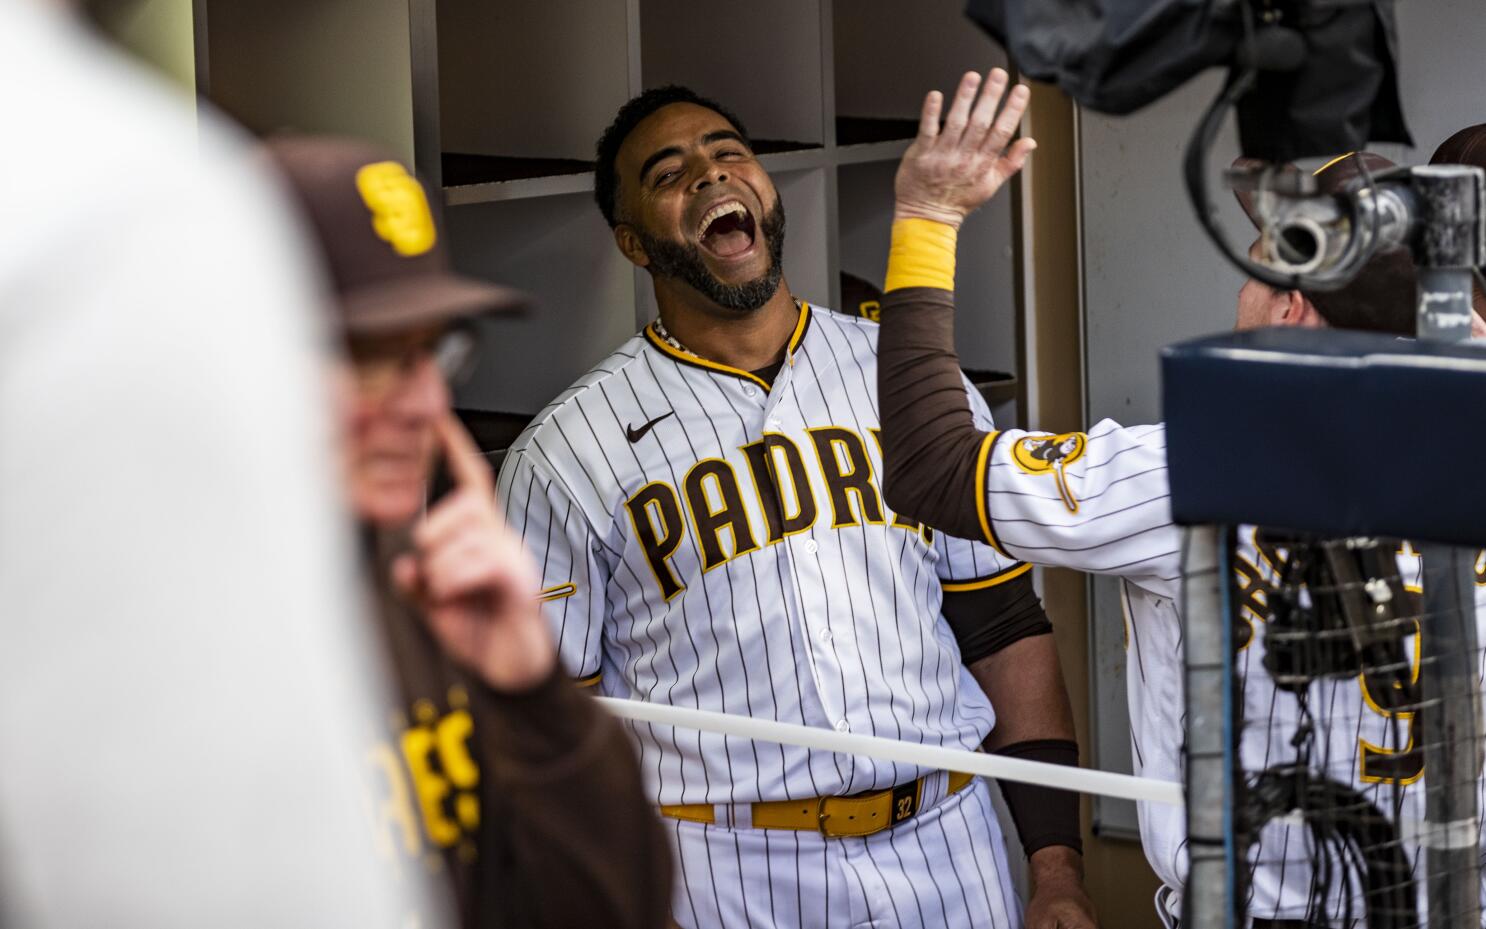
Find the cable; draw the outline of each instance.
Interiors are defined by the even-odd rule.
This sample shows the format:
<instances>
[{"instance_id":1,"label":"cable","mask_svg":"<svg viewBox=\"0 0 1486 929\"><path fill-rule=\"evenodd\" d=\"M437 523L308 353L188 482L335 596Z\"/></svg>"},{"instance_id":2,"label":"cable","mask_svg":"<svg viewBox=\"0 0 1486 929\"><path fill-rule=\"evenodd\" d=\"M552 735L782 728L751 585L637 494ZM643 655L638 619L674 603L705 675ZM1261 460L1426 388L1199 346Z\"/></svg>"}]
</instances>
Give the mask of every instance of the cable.
<instances>
[{"instance_id":1,"label":"cable","mask_svg":"<svg viewBox=\"0 0 1486 929\"><path fill-rule=\"evenodd\" d=\"M1185 183L1200 226L1225 258L1246 276L1282 290L1333 291L1345 286L1370 258L1377 241L1378 219L1376 209L1371 217L1371 237L1358 233L1364 223L1360 197L1348 198L1352 234L1334 272L1324 275L1287 274L1252 260L1229 243L1217 221L1208 189L1207 162L1225 118L1257 84L1257 39L1250 4L1245 0L1241 6L1244 31L1244 65L1240 70L1236 65L1224 87L1204 113L1189 141L1184 160ZM1378 187L1364 164L1359 163L1368 189L1376 202Z\"/></svg>"},{"instance_id":2,"label":"cable","mask_svg":"<svg viewBox=\"0 0 1486 929\"><path fill-rule=\"evenodd\" d=\"M1250 788L1246 811L1256 833L1262 824L1298 810L1306 814L1305 822L1321 850L1331 846L1338 854L1319 854L1321 866L1313 872L1311 908L1328 902L1335 879L1331 871L1339 861L1350 861L1362 879L1361 888L1368 929L1412 929L1417 923L1417 902L1411 864L1403 851L1395 825L1357 790L1323 777L1316 777L1297 765L1269 768L1258 776ZM1319 913L1308 914L1307 922L1322 926L1329 925L1329 918ZM1344 907L1351 906L1351 894L1341 893ZM1324 819L1315 816L1317 810L1337 814ZM1341 923L1348 924L1352 914L1347 913Z\"/></svg>"},{"instance_id":3,"label":"cable","mask_svg":"<svg viewBox=\"0 0 1486 929\"><path fill-rule=\"evenodd\" d=\"M1185 803L1182 786L1178 783L1110 772L1078 768L959 749L953 749L711 711L618 698L597 698L610 713L623 719L660 724L923 766L1085 793L1180 806Z\"/></svg>"}]
</instances>

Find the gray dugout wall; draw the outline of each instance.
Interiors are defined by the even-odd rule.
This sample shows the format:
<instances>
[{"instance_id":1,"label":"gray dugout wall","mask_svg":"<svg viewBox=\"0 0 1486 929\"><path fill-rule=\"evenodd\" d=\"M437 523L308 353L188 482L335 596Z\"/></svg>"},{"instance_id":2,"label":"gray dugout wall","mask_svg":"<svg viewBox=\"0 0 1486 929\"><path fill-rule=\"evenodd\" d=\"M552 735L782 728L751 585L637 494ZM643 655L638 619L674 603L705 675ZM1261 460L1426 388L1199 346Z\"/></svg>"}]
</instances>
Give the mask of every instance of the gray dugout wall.
<instances>
[{"instance_id":1,"label":"gray dugout wall","mask_svg":"<svg viewBox=\"0 0 1486 929\"><path fill-rule=\"evenodd\" d=\"M1182 157L1193 128L1220 85L1222 75L1214 71L1132 117L1116 118L1084 111L1079 114L1080 232L1084 288L1086 417L1090 425L1107 417L1126 424L1152 423L1160 419L1158 353L1162 345L1232 327L1241 276L1218 255L1197 224L1182 181ZM1378 145L1373 149L1401 163L1423 163L1442 140L1461 127L1486 121L1486 10L1479 0L1400 0L1398 7L1402 89L1405 113L1417 147ZM1106 770L1130 771L1129 719L1126 710L1122 621L1118 582L1097 577L1090 581L1093 682L1090 690L1093 763ZM1217 174L1238 152L1231 124L1214 155L1214 186L1224 228L1245 247L1255 235L1230 195L1218 185ZM1095 798L1093 827L1098 835L1137 837L1134 804L1128 801Z\"/></svg>"}]
</instances>

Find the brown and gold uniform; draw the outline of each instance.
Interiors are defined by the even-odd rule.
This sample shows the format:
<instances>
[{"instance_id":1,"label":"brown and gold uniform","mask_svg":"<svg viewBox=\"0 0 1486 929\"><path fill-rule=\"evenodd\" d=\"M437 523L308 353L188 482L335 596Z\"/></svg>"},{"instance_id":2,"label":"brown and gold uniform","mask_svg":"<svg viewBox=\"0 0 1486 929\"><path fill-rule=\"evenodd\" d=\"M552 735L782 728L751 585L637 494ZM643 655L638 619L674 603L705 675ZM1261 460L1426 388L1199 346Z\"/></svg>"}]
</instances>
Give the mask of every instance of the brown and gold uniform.
<instances>
[{"instance_id":1,"label":"brown and gold uniform","mask_svg":"<svg viewBox=\"0 0 1486 929\"><path fill-rule=\"evenodd\" d=\"M463 927L648 927L664 925L670 894L671 852L646 797L632 748L617 722L559 673L528 693L497 693L447 659L415 610L390 588L390 560L408 547L403 535L383 533L366 538L375 578L375 604L401 697L387 715L383 740L369 749L378 843L404 879L448 883Z\"/></svg>"}]
</instances>

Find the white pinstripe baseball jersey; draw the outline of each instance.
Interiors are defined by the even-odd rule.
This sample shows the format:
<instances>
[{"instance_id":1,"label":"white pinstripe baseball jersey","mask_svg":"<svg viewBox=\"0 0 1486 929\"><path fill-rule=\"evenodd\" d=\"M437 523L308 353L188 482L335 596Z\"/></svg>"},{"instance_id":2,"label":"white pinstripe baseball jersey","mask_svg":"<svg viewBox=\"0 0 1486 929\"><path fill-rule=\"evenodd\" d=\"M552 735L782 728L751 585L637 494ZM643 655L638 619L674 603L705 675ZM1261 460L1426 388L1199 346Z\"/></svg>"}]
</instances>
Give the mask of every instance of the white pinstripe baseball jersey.
<instances>
[{"instance_id":1,"label":"white pinstripe baseball jersey","mask_svg":"<svg viewBox=\"0 0 1486 929\"><path fill-rule=\"evenodd\" d=\"M969 750L977 749L994 725L993 709L966 669L940 607L944 591L992 586L1029 570L985 545L944 536L893 514L881 501L875 323L803 307L772 386L753 375L682 353L648 329L624 345L549 406L515 444L502 469L498 493L542 570L547 609L568 671L612 695ZM908 765L656 725L630 723L657 804L718 804L717 825L674 821L679 877L673 916L683 927L1019 926L1021 906L1010 889L1004 841L982 784L945 797L944 776ZM866 839L825 839L813 833L748 828L749 803L853 794L905 784L927 773L920 814ZM982 399L966 385L980 423L991 422Z\"/></svg>"},{"instance_id":2,"label":"white pinstripe baseball jersey","mask_svg":"<svg viewBox=\"0 0 1486 929\"><path fill-rule=\"evenodd\" d=\"M1008 557L1121 577L1126 627L1128 693L1136 774L1181 782L1185 706L1183 685L1180 530L1171 522L1164 425L1124 427L1105 419L1088 432L1057 435L1010 430L988 437L981 450L978 479L985 491L979 502L982 529ZM1315 763L1333 779L1357 787L1384 811L1394 808L1394 779L1400 781L1404 817L1423 818L1422 757L1413 750L1413 716L1389 711L1388 694L1373 694L1361 679L1313 683L1306 699L1313 717L1325 724ZM1263 666L1263 637L1254 633L1254 623L1267 620L1266 592L1278 583L1274 553L1258 543L1252 526L1241 529L1235 567L1245 594L1242 613L1251 630L1239 659L1246 723L1241 750L1245 768L1254 772L1296 757L1291 743L1301 711L1297 696L1275 687ZM1250 912L1256 917L1304 919L1310 896L1310 871L1295 853L1303 846L1300 832L1274 822L1263 833L1257 849ZM1142 843L1155 871L1167 885L1180 890L1185 876L1185 812L1176 806L1141 804ZM1477 622L1486 637L1486 555L1477 560ZM1404 581L1417 591L1421 567L1411 547L1398 553ZM1341 908L1334 893L1328 911L1336 914Z\"/></svg>"},{"instance_id":3,"label":"white pinstripe baseball jersey","mask_svg":"<svg viewBox=\"0 0 1486 929\"><path fill-rule=\"evenodd\" d=\"M984 545L946 537L894 515L881 500L875 365L877 325L804 306L773 388L753 375L682 353L647 330L618 349L543 411L514 445L503 467L498 488L509 518L541 566L547 607L566 667L579 679L598 678L605 694L972 750L979 746L994 724L993 709L961 663L953 635L939 615L943 590L989 585L1027 569ZM902 784L925 772L913 766L637 723L633 733L657 803L737 803L848 794ZM982 399L966 386L983 422L990 420Z\"/></svg>"}]
</instances>

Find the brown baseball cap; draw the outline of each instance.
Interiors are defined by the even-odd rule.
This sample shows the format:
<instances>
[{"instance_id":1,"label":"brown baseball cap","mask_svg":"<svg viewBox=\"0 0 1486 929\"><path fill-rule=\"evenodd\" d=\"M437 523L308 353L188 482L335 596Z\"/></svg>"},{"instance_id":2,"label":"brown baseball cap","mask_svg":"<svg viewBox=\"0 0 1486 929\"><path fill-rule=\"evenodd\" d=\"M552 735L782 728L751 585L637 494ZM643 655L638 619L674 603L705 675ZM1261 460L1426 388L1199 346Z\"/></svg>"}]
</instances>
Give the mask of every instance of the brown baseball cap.
<instances>
[{"instance_id":1,"label":"brown baseball cap","mask_svg":"<svg viewBox=\"0 0 1486 929\"><path fill-rule=\"evenodd\" d=\"M269 139L263 147L286 179L318 241L336 296L340 321L349 334L378 335L424 325L523 308L530 300L518 291L454 273L424 187L394 155L374 144L353 138L288 135Z\"/></svg>"},{"instance_id":2,"label":"brown baseball cap","mask_svg":"<svg viewBox=\"0 0 1486 929\"><path fill-rule=\"evenodd\" d=\"M1417 271L1410 249L1399 247L1374 254L1354 279L1341 289L1332 291L1301 291L1328 323L1338 328L1371 330L1410 335L1416 331L1416 311ZM1354 152L1334 158L1312 173L1323 194L1340 194L1354 191L1366 185L1363 169L1372 177L1398 167L1388 159L1371 152ZM1253 191L1234 191L1240 204L1257 229L1261 227ZM1256 170L1266 164L1255 159L1239 158L1232 165L1236 171ZM1280 167L1281 172L1299 172L1299 167L1289 164Z\"/></svg>"},{"instance_id":3,"label":"brown baseball cap","mask_svg":"<svg viewBox=\"0 0 1486 929\"><path fill-rule=\"evenodd\" d=\"M1486 124L1479 124L1462 129L1451 136L1437 148L1430 160L1430 164L1456 164L1486 168Z\"/></svg>"}]
</instances>

